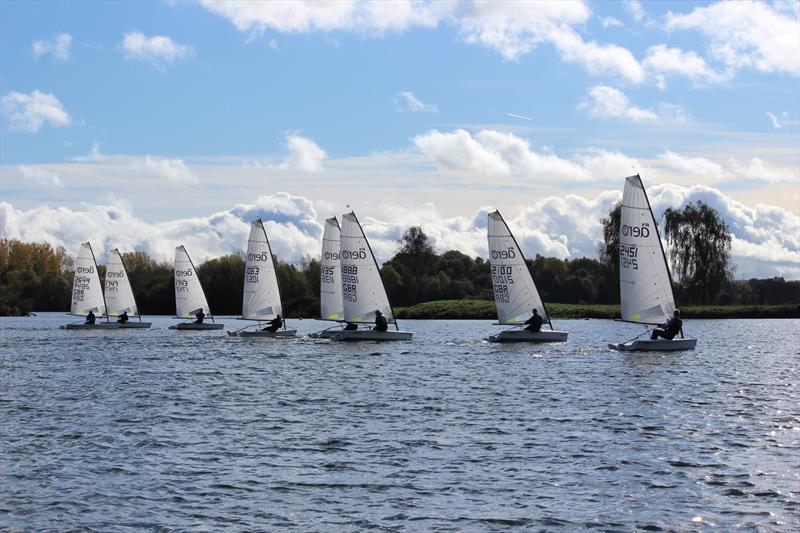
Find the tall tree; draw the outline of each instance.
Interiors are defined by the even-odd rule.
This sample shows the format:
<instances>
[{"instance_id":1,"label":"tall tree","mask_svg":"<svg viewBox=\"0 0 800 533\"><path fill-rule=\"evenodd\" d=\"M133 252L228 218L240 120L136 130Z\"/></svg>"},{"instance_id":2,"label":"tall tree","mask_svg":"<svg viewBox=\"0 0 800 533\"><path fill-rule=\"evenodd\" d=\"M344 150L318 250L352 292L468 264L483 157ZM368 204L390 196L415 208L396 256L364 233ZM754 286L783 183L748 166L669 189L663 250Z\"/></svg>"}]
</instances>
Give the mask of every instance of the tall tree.
<instances>
[{"instance_id":1,"label":"tall tree","mask_svg":"<svg viewBox=\"0 0 800 533\"><path fill-rule=\"evenodd\" d=\"M716 210L700 200L693 204L689 204L682 209L667 209L664 214L665 224L664 234L668 247L673 269L680 284L694 299L706 304L715 300L732 276L730 262L731 236L727 226Z\"/></svg>"},{"instance_id":2,"label":"tall tree","mask_svg":"<svg viewBox=\"0 0 800 533\"><path fill-rule=\"evenodd\" d=\"M612 303L619 303L619 297L618 283L619 277L619 243L621 208L621 201L612 208L607 217L602 218L600 221L603 227L603 242L599 247L599 257L600 261L605 267L606 272L603 293L603 300Z\"/></svg>"},{"instance_id":3,"label":"tall tree","mask_svg":"<svg viewBox=\"0 0 800 533\"><path fill-rule=\"evenodd\" d=\"M399 242L401 246L399 251L390 262L400 275L412 295L411 303L418 303L425 283L425 278L429 276L436 276L435 265L439 259L422 228L418 226L412 226L404 233ZM405 283L405 279L411 282Z\"/></svg>"}]
</instances>

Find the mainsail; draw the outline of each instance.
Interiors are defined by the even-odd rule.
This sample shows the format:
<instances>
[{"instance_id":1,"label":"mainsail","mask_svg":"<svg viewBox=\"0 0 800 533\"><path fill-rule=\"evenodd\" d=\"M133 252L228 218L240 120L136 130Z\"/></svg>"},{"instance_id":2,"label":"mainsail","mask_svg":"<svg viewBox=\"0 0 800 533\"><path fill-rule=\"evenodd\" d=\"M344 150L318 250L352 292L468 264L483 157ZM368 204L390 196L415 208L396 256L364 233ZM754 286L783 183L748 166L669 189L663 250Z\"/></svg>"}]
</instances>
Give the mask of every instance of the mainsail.
<instances>
[{"instance_id":1,"label":"mainsail","mask_svg":"<svg viewBox=\"0 0 800 533\"><path fill-rule=\"evenodd\" d=\"M520 248L498 210L488 214L488 222L487 231L493 288L499 323L511 325L522 324L531 316L532 309L536 308L546 324L550 319L533 280Z\"/></svg>"},{"instance_id":2,"label":"mainsail","mask_svg":"<svg viewBox=\"0 0 800 533\"><path fill-rule=\"evenodd\" d=\"M320 269L320 319L339 321L344 319L340 255L340 237L341 231L337 219L333 218L327 219L323 236Z\"/></svg>"},{"instance_id":3,"label":"mainsail","mask_svg":"<svg viewBox=\"0 0 800 533\"><path fill-rule=\"evenodd\" d=\"M95 258L90 243L82 243L76 263L70 311L72 315L87 316L90 310L97 316L103 316L107 313L101 283Z\"/></svg>"},{"instance_id":4,"label":"mainsail","mask_svg":"<svg viewBox=\"0 0 800 533\"><path fill-rule=\"evenodd\" d=\"M277 315L282 313L282 305L275 267L268 239L261 218L252 222L249 237L245 270L242 315L242 319L264 321L273 319Z\"/></svg>"},{"instance_id":5,"label":"mainsail","mask_svg":"<svg viewBox=\"0 0 800 533\"><path fill-rule=\"evenodd\" d=\"M676 307L669 271L656 224L646 193L639 175L627 177L621 205L619 242L620 250L620 282L621 314L622 320L660 325L670 319Z\"/></svg>"},{"instance_id":6,"label":"mainsail","mask_svg":"<svg viewBox=\"0 0 800 533\"><path fill-rule=\"evenodd\" d=\"M344 320L353 323L369 323L375 321L375 311L380 310L388 322L395 322L394 315L386 293L377 263L359 222L354 212L343 215L341 230L340 253Z\"/></svg>"},{"instance_id":7,"label":"mainsail","mask_svg":"<svg viewBox=\"0 0 800 533\"><path fill-rule=\"evenodd\" d=\"M205 314L210 316L211 312L198 276L195 268L184 246L180 244L175 251L175 286L176 314L178 318L192 318L201 308Z\"/></svg>"},{"instance_id":8,"label":"mainsail","mask_svg":"<svg viewBox=\"0 0 800 533\"><path fill-rule=\"evenodd\" d=\"M105 292L105 298L109 316L118 316L124 312L131 316L138 316L138 311L135 299L120 252L116 248L110 252L106 267Z\"/></svg>"}]
</instances>

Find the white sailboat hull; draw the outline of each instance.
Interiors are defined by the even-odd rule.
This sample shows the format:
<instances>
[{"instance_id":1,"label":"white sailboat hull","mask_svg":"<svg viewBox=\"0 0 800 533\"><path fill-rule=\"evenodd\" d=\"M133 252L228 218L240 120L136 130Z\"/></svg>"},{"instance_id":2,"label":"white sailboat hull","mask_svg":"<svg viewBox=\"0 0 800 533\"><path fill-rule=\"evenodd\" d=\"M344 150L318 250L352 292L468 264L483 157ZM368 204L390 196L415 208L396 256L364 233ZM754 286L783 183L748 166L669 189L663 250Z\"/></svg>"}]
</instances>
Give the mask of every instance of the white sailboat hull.
<instances>
[{"instance_id":1,"label":"white sailboat hull","mask_svg":"<svg viewBox=\"0 0 800 533\"><path fill-rule=\"evenodd\" d=\"M130 321L125 323L119 323L118 325L119 329L147 329L151 327L152 323L150 322L140 322L138 321L134 322Z\"/></svg>"},{"instance_id":2,"label":"white sailboat hull","mask_svg":"<svg viewBox=\"0 0 800 533\"><path fill-rule=\"evenodd\" d=\"M205 330L222 330L225 324L219 323L205 323L201 324L191 323L181 323L176 325L170 326L169 329L182 330L202 331Z\"/></svg>"},{"instance_id":3,"label":"white sailboat hull","mask_svg":"<svg viewBox=\"0 0 800 533\"><path fill-rule=\"evenodd\" d=\"M411 340L413 336L413 332L395 331L387 331L383 332L364 329L366 330L342 330L335 335L331 335L329 338L336 341L375 341L379 342L388 341L404 341Z\"/></svg>"},{"instance_id":4,"label":"white sailboat hull","mask_svg":"<svg viewBox=\"0 0 800 533\"><path fill-rule=\"evenodd\" d=\"M608 344L609 348L619 351L676 351L691 350L695 349L698 339L688 338L683 339L677 339L669 340L665 339L651 340L647 339L643 340L637 340L625 343L612 344Z\"/></svg>"},{"instance_id":5,"label":"white sailboat hull","mask_svg":"<svg viewBox=\"0 0 800 533\"><path fill-rule=\"evenodd\" d=\"M567 342L568 332L552 330L546 331L533 332L522 329L517 330L507 330L491 336L485 339L490 342L500 343L513 342L532 342L536 343L549 342Z\"/></svg>"},{"instance_id":6,"label":"white sailboat hull","mask_svg":"<svg viewBox=\"0 0 800 533\"><path fill-rule=\"evenodd\" d=\"M274 332L259 330L253 330L229 331L227 332L228 336L237 337L260 338L291 338L296 336L297 330L293 329L289 329L285 330L279 330Z\"/></svg>"},{"instance_id":7,"label":"white sailboat hull","mask_svg":"<svg viewBox=\"0 0 800 533\"><path fill-rule=\"evenodd\" d=\"M335 327L312 333L308 334L308 338L323 339L329 339L343 332L343 328L339 327Z\"/></svg>"}]
</instances>

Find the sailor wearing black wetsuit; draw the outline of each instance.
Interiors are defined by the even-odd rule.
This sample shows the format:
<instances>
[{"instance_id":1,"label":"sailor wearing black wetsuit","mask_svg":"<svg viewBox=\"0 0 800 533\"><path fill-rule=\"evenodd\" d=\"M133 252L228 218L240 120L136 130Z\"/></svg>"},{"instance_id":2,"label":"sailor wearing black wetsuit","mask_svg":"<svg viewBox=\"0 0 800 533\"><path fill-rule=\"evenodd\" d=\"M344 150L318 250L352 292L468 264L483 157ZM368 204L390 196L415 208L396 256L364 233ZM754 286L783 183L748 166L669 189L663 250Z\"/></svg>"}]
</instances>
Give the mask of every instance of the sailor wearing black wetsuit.
<instances>
[{"instance_id":1,"label":"sailor wearing black wetsuit","mask_svg":"<svg viewBox=\"0 0 800 533\"><path fill-rule=\"evenodd\" d=\"M682 332L682 321L680 318L680 312L677 308L674 312L674 316L667 322L658 328L654 329L651 336L651 340L656 340L660 337L671 341L679 332Z\"/></svg>"},{"instance_id":2,"label":"sailor wearing black wetsuit","mask_svg":"<svg viewBox=\"0 0 800 533\"><path fill-rule=\"evenodd\" d=\"M533 313L532 317L527 320L524 324L528 324L525 330L533 332L539 332L543 324L543 318L538 314L538 310L534 308L532 311Z\"/></svg>"}]
</instances>

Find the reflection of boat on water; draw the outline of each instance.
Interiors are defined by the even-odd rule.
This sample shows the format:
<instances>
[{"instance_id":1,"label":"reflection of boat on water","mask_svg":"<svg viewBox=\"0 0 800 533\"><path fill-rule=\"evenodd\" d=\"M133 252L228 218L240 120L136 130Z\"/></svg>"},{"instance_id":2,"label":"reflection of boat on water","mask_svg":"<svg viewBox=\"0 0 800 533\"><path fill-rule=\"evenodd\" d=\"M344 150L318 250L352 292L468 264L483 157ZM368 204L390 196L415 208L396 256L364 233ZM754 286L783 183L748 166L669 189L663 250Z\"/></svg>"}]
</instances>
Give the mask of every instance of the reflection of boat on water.
<instances>
[{"instance_id":1,"label":"reflection of boat on water","mask_svg":"<svg viewBox=\"0 0 800 533\"><path fill-rule=\"evenodd\" d=\"M249 238L245 268L242 311L241 319L259 322L236 331L228 331L228 336L278 338L294 337L296 333L295 329L288 330L283 322L283 329L272 331L261 329L261 323L273 320L279 315L283 318L282 304L279 285L271 249L262 220L258 219L252 222Z\"/></svg>"},{"instance_id":2,"label":"reflection of boat on water","mask_svg":"<svg viewBox=\"0 0 800 533\"><path fill-rule=\"evenodd\" d=\"M171 326L169 329L198 331L209 330L221 330L224 325L215 322L195 268L188 253L182 244L175 249L175 286L176 318L183 319L193 319L200 310L205 316L203 323L191 322L184 322ZM210 319L211 323L204 322L206 318Z\"/></svg>"},{"instance_id":3,"label":"reflection of boat on water","mask_svg":"<svg viewBox=\"0 0 800 533\"><path fill-rule=\"evenodd\" d=\"M672 317L676 307L670 274L655 219L640 176L636 175L626 178L620 213L620 306L622 320L647 325L662 325ZM608 344L609 348L620 351L674 351L694 349L698 339L683 338L668 340L633 339L622 343Z\"/></svg>"},{"instance_id":4,"label":"reflection of boat on water","mask_svg":"<svg viewBox=\"0 0 800 533\"><path fill-rule=\"evenodd\" d=\"M107 321L106 310L106 305L95 258L90 243L86 242L81 244L75 267L70 311L71 315L87 317L91 311L96 319L105 317ZM119 325L115 322L87 324L81 322L62 325L60 329L77 330L104 329L114 329Z\"/></svg>"},{"instance_id":5,"label":"reflection of boat on water","mask_svg":"<svg viewBox=\"0 0 800 533\"><path fill-rule=\"evenodd\" d=\"M341 230L337 219L333 217L326 220L322 243L322 247L320 263L320 320L337 322L338 324L317 332L308 335L313 338L329 338L342 332L344 314L342 292L340 254L340 240Z\"/></svg>"},{"instance_id":6,"label":"reflection of boat on water","mask_svg":"<svg viewBox=\"0 0 800 533\"><path fill-rule=\"evenodd\" d=\"M344 321L348 323L364 326L354 330L344 329L329 337L333 340L342 341L390 341L411 340L413 332L400 331L385 289L376 260L355 214L351 212L343 216L340 237L340 263ZM378 310L384 316L388 324L395 324L395 331L379 331L368 328L375 323Z\"/></svg>"},{"instance_id":7,"label":"reflection of boat on water","mask_svg":"<svg viewBox=\"0 0 800 533\"><path fill-rule=\"evenodd\" d=\"M568 333L564 331L557 331L553 329L550 317L534 283L523 254L518 244L498 210L488 214L487 232L493 288L499 325L511 325L516 327L491 336L486 339L491 342L562 342L567 340ZM520 328L525 325L525 321L531 317L533 308L540 313L542 320L550 326L550 331L546 330L535 332Z\"/></svg>"},{"instance_id":8,"label":"reflection of boat on water","mask_svg":"<svg viewBox=\"0 0 800 533\"><path fill-rule=\"evenodd\" d=\"M141 317L138 312L138 308L122 257L118 249L113 249L110 253L106 268L105 290L104 294L109 317L118 317L125 311L130 318L137 318L137 321L115 322L116 326L121 329L143 329L150 328L151 323L141 321Z\"/></svg>"}]
</instances>

